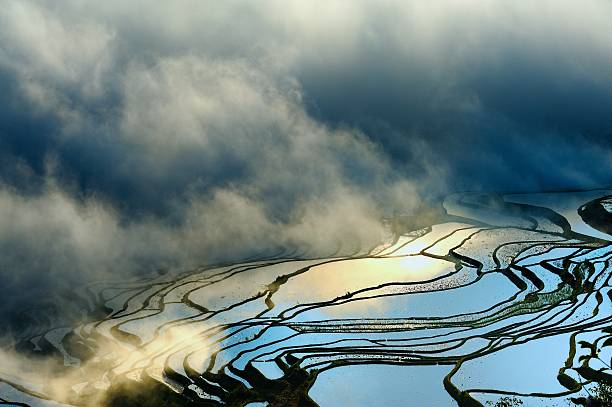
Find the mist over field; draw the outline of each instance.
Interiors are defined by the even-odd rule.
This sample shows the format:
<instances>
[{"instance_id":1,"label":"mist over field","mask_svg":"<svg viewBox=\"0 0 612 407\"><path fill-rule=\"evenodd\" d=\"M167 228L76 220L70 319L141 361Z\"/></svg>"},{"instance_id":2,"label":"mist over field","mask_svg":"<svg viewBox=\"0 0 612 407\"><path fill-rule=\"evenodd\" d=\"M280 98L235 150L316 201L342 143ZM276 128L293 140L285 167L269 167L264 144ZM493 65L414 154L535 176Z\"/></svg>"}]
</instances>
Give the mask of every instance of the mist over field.
<instances>
[{"instance_id":1,"label":"mist over field","mask_svg":"<svg viewBox=\"0 0 612 407\"><path fill-rule=\"evenodd\" d=\"M67 296L73 287L98 281L151 278L165 272L289 253L306 258L353 255L376 247L388 239L389 229L382 220L398 215L419 220L449 194L462 191L533 192L603 188L612 185L612 4L605 1L498 2L494 1L336 1L326 2L290 1L158 2L144 1L4 0L0 8L0 288L0 336L9 343L23 326L23 313ZM68 322L83 317L77 311L57 310Z\"/></svg>"}]
</instances>

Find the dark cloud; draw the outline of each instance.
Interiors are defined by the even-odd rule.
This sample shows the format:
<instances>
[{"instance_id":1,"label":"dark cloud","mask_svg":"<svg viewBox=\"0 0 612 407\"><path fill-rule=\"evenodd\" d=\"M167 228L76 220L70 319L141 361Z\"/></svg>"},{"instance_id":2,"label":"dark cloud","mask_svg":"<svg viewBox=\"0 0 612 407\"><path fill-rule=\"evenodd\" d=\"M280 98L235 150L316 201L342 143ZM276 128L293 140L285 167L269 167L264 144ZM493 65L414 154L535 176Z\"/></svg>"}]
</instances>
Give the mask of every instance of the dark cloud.
<instances>
[{"instance_id":1,"label":"dark cloud","mask_svg":"<svg viewBox=\"0 0 612 407\"><path fill-rule=\"evenodd\" d=\"M608 111L612 101L612 49L605 37L611 34L604 17L611 17L612 9L604 2L589 2L585 9L566 2L531 5L448 5L444 10L435 2L429 5L381 8L363 23L355 34L359 39L347 58L341 60L305 58L299 66L298 77L304 87L310 113L322 120L359 126L372 138L379 141L396 163L414 172L413 139L422 140L448 167L448 174L459 188L528 189L590 186L609 182L612 119ZM341 41L332 39L324 47L341 47Z\"/></svg>"}]
</instances>

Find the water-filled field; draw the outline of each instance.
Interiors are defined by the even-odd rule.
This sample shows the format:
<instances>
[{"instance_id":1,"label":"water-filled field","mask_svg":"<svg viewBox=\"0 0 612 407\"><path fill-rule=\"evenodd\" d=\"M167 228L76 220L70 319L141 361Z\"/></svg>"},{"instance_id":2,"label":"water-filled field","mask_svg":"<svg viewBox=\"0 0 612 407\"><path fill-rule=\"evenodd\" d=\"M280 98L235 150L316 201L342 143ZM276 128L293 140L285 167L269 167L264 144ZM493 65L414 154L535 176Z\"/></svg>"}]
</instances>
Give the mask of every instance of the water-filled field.
<instances>
[{"instance_id":1,"label":"water-filled field","mask_svg":"<svg viewBox=\"0 0 612 407\"><path fill-rule=\"evenodd\" d=\"M442 204L444 214L437 223L409 231L400 217L387 220L390 232L386 242L375 248L355 248L353 256L310 258L299 252L269 254L238 264L213 265L189 271L168 272L147 280L101 281L73 289L66 304L83 311L83 322L72 326L56 321L57 308L25 313L19 340L5 349L6 363L0 363L0 399L7 404L40 406L75 405L171 405L372 406L376 405L463 406L498 405L565 406L583 402L612 384L612 294L610 282L612 267L612 190L594 191L512 195L465 193L448 196Z\"/></svg>"}]
</instances>

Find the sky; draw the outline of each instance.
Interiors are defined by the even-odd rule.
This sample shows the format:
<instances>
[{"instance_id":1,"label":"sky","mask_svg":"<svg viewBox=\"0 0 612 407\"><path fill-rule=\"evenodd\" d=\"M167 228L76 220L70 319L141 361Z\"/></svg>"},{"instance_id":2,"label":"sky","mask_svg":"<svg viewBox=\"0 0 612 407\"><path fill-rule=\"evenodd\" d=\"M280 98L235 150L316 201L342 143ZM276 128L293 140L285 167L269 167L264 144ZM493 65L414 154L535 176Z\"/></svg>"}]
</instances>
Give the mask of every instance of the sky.
<instances>
[{"instance_id":1,"label":"sky","mask_svg":"<svg viewBox=\"0 0 612 407\"><path fill-rule=\"evenodd\" d=\"M515 2L489 1L189 1L166 2L109 0L104 2L3 0L0 9L0 286L10 294L0 305L0 314L11 323L21 310L75 285L102 278L122 278L164 268L185 268L216 261L234 261L285 247L318 256L376 245L382 236L381 217L397 212L408 214L450 192L468 190L535 191L600 187L612 183L612 3L603 0Z\"/></svg>"}]
</instances>

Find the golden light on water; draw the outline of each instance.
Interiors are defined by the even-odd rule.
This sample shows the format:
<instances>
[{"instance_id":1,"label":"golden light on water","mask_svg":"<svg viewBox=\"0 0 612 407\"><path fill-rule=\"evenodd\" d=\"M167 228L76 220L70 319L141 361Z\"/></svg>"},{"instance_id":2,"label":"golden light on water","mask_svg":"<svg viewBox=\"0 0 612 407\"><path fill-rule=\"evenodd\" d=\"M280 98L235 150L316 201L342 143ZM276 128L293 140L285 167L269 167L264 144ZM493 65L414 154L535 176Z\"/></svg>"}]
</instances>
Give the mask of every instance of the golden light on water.
<instances>
[{"instance_id":1,"label":"golden light on water","mask_svg":"<svg viewBox=\"0 0 612 407\"><path fill-rule=\"evenodd\" d=\"M303 301L314 301L338 297L365 288L395 282L417 282L431 279L450 272L454 269L454 264L446 261L418 255L417 256L352 259L331 262L314 267L306 273L292 278L275 296L275 301L282 299L289 300L298 298ZM308 287L307 292L303 287Z\"/></svg>"}]
</instances>

